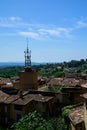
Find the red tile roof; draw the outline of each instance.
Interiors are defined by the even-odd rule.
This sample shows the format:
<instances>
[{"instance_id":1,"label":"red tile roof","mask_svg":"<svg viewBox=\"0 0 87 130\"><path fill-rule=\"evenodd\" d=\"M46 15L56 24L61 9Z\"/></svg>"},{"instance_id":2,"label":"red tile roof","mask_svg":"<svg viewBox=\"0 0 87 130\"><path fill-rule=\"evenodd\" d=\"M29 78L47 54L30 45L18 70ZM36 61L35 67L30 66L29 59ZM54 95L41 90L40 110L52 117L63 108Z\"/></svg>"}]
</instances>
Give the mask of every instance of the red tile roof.
<instances>
[{"instance_id":1,"label":"red tile roof","mask_svg":"<svg viewBox=\"0 0 87 130\"><path fill-rule=\"evenodd\" d=\"M75 107L72 109L71 110L69 117L71 121L74 125L76 125L80 123L84 122L84 106L82 105L80 106Z\"/></svg>"},{"instance_id":2,"label":"red tile roof","mask_svg":"<svg viewBox=\"0 0 87 130\"><path fill-rule=\"evenodd\" d=\"M0 90L0 103L3 103L9 96L9 95Z\"/></svg>"}]
</instances>

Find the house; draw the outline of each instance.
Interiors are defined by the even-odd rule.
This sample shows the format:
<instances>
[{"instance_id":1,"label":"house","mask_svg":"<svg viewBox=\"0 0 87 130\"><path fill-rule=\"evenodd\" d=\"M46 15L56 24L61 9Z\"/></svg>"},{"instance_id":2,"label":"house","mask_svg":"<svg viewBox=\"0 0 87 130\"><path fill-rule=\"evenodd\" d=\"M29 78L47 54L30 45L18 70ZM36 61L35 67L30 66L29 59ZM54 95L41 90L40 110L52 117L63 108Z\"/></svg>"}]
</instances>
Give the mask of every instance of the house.
<instances>
[{"instance_id":1,"label":"house","mask_svg":"<svg viewBox=\"0 0 87 130\"><path fill-rule=\"evenodd\" d=\"M68 105L71 104L71 100L73 105L74 104L82 102L82 98L79 96L82 94L86 92L87 92L87 91L86 87L85 90L82 86L82 84L86 84L87 82L87 81L83 79L73 78L68 78L64 77L66 78L54 78L50 79L50 81L48 83L48 87L51 92L51 88L55 87L53 88L57 89L61 89L62 95L61 96L62 104Z\"/></svg>"},{"instance_id":2,"label":"house","mask_svg":"<svg viewBox=\"0 0 87 130\"><path fill-rule=\"evenodd\" d=\"M3 85L1 88L2 91L10 95L12 95L17 94L19 90L18 89L14 87L12 83L8 83L10 84Z\"/></svg>"},{"instance_id":3,"label":"house","mask_svg":"<svg viewBox=\"0 0 87 130\"><path fill-rule=\"evenodd\" d=\"M32 98L29 94L25 93L22 94L24 95L19 94L13 95L9 95L1 91L0 92L0 123L5 126L9 126L13 124L13 123L17 121L21 118L26 114L27 114L31 111L33 111L35 107L34 106L34 102Z\"/></svg>"},{"instance_id":4,"label":"house","mask_svg":"<svg viewBox=\"0 0 87 130\"><path fill-rule=\"evenodd\" d=\"M5 99L3 103L4 107L3 117L4 119L4 126L7 125L5 126L9 126L13 124L14 122L13 117L12 119L14 112L13 114L12 102L13 102L19 98L19 95L9 95L9 96L6 100Z\"/></svg>"},{"instance_id":5,"label":"house","mask_svg":"<svg viewBox=\"0 0 87 130\"><path fill-rule=\"evenodd\" d=\"M12 85L13 83L14 88L19 89L20 89L20 77L16 76L18 77L12 77L11 79Z\"/></svg>"},{"instance_id":6,"label":"house","mask_svg":"<svg viewBox=\"0 0 87 130\"><path fill-rule=\"evenodd\" d=\"M11 96L7 94L2 91L0 91L0 123L5 126L5 125L9 125L12 121L11 118L12 114L12 110L11 103L18 98L20 97L17 95L11 95Z\"/></svg>"},{"instance_id":7,"label":"house","mask_svg":"<svg viewBox=\"0 0 87 130\"><path fill-rule=\"evenodd\" d=\"M85 130L84 117L84 106L82 105L78 105L80 106L77 106L71 109L69 116L71 127L72 130Z\"/></svg>"},{"instance_id":8,"label":"house","mask_svg":"<svg viewBox=\"0 0 87 130\"><path fill-rule=\"evenodd\" d=\"M61 89L62 92L65 96L64 101L63 99L64 104L68 104L67 105L71 104L72 101L72 104L75 104L83 102L83 101L80 95L84 93L84 89L80 86L76 86L74 87L62 87L62 91ZM87 91L87 90L86 89L86 91Z\"/></svg>"},{"instance_id":9,"label":"house","mask_svg":"<svg viewBox=\"0 0 87 130\"><path fill-rule=\"evenodd\" d=\"M0 87L7 84L7 83L11 83L10 79L8 78L1 78L0 76Z\"/></svg>"},{"instance_id":10,"label":"house","mask_svg":"<svg viewBox=\"0 0 87 130\"><path fill-rule=\"evenodd\" d=\"M86 130L87 130L87 93L83 93L85 94L81 95L84 100L84 114L85 126Z\"/></svg>"},{"instance_id":11,"label":"house","mask_svg":"<svg viewBox=\"0 0 87 130\"><path fill-rule=\"evenodd\" d=\"M32 111L36 110L41 113L44 117L48 118L55 115L57 108L55 103L55 99L53 95L48 93L48 95L42 92L40 94L40 91L36 91L39 93L30 93L30 91L22 91L20 90L17 94L13 94L11 95L4 93L6 92L0 91L0 123L5 126L10 126L15 122L19 121L19 119L20 119L25 115Z\"/></svg>"},{"instance_id":12,"label":"house","mask_svg":"<svg viewBox=\"0 0 87 130\"><path fill-rule=\"evenodd\" d=\"M55 108L54 110L55 106L54 108L55 103L54 105L55 100L53 96L44 96L40 94L32 94L28 93L24 95L19 96L21 97L19 98L13 102L12 103L13 117L12 117L14 121L15 122L16 122L25 115L32 111L36 110L41 113L44 117L48 117L48 118L54 115L54 112Z\"/></svg>"},{"instance_id":13,"label":"house","mask_svg":"<svg viewBox=\"0 0 87 130\"><path fill-rule=\"evenodd\" d=\"M25 115L29 113L30 112L35 110L35 105L34 104L33 97L29 94L24 94L26 95L21 95L20 98L19 98L12 103L13 115L13 117L12 117L14 121L15 122L16 122Z\"/></svg>"},{"instance_id":14,"label":"house","mask_svg":"<svg viewBox=\"0 0 87 130\"><path fill-rule=\"evenodd\" d=\"M87 80L86 80L79 78L80 79L76 78L68 78L64 77L66 78L54 78L50 79L49 83L48 81L48 87L49 85L52 86L56 87L54 86L61 87L74 87L78 85L80 86L82 84L87 83Z\"/></svg>"},{"instance_id":15,"label":"house","mask_svg":"<svg viewBox=\"0 0 87 130\"><path fill-rule=\"evenodd\" d=\"M42 114L45 118L50 118L48 117L54 116L54 115L56 111L54 110L56 110L55 105L55 98L52 96L44 96L40 94L34 94L33 97L33 99L35 103L35 109Z\"/></svg>"},{"instance_id":16,"label":"house","mask_svg":"<svg viewBox=\"0 0 87 130\"><path fill-rule=\"evenodd\" d=\"M0 92L0 122L2 125L5 124L6 120L5 115L4 117L6 110L6 108L4 102L9 96L9 95L1 91Z\"/></svg>"}]
</instances>

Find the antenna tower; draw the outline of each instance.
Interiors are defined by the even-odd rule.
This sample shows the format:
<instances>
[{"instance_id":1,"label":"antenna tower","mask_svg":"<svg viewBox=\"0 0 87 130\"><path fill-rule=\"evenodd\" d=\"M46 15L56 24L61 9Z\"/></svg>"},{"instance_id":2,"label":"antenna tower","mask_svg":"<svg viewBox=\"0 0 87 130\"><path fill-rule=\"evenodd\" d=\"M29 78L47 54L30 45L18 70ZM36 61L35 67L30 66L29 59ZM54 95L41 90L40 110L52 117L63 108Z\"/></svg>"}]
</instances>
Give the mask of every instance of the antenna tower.
<instances>
[{"instance_id":1,"label":"antenna tower","mask_svg":"<svg viewBox=\"0 0 87 130\"><path fill-rule=\"evenodd\" d=\"M25 55L25 67L31 67L31 50L28 49L28 38L27 41L27 49L24 51Z\"/></svg>"}]
</instances>

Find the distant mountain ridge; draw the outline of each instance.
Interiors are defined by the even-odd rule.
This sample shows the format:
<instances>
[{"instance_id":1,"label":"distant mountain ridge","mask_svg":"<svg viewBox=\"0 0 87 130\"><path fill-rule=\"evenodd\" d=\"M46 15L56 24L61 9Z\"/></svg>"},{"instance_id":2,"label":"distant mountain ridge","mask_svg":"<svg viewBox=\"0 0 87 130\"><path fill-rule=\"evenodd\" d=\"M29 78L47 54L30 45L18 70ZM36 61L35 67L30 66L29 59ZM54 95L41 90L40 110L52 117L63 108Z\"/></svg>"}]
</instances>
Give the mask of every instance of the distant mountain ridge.
<instances>
[{"instance_id":1,"label":"distant mountain ridge","mask_svg":"<svg viewBox=\"0 0 87 130\"><path fill-rule=\"evenodd\" d=\"M10 67L9 66L11 67L12 66L24 66L26 64L23 62L0 62L0 68L6 67ZM34 65L39 65L43 63L40 63L32 62L31 64Z\"/></svg>"}]
</instances>

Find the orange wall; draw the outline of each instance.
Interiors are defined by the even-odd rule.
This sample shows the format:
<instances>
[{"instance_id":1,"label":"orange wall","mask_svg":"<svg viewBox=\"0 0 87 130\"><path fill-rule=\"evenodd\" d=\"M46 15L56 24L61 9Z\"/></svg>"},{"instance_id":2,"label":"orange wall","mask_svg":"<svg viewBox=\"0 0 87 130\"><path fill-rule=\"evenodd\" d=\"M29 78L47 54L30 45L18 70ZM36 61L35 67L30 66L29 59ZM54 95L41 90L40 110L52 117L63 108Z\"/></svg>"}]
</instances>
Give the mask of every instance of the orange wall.
<instances>
[{"instance_id":1,"label":"orange wall","mask_svg":"<svg viewBox=\"0 0 87 130\"><path fill-rule=\"evenodd\" d=\"M20 72L20 83L21 87L23 90L30 89L36 89L37 87L37 72Z\"/></svg>"}]
</instances>

